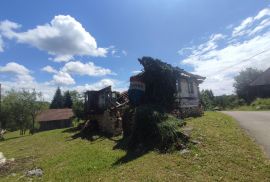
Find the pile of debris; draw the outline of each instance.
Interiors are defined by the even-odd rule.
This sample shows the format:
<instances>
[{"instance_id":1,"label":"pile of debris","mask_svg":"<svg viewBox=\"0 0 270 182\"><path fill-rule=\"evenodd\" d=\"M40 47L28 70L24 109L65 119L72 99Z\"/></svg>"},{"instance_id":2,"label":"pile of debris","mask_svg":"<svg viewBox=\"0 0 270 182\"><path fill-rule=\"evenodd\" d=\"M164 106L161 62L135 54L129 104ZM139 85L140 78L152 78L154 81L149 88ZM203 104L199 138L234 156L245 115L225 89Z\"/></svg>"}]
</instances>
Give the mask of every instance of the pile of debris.
<instances>
[{"instance_id":1,"label":"pile of debris","mask_svg":"<svg viewBox=\"0 0 270 182\"><path fill-rule=\"evenodd\" d=\"M87 91L85 94L85 113L87 121L83 127L81 133L88 133L96 129L103 133L114 136L122 133L122 118L123 110L129 103L128 95L127 91L121 93L114 91L112 91L111 86L107 87L97 91Z\"/></svg>"},{"instance_id":2,"label":"pile of debris","mask_svg":"<svg viewBox=\"0 0 270 182\"><path fill-rule=\"evenodd\" d=\"M4 135L6 132L6 130L0 128L0 141L4 139Z\"/></svg>"}]
</instances>

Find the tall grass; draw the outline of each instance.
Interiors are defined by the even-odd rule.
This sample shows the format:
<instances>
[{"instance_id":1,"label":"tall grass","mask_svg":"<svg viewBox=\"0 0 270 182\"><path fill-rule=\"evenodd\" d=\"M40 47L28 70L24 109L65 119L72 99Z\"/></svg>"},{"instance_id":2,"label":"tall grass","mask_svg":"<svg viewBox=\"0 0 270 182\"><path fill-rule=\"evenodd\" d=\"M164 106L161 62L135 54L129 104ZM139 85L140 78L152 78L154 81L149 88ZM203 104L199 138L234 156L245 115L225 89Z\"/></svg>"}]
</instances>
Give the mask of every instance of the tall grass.
<instances>
[{"instance_id":1,"label":"tall grass","mask_svg":"<svg viewBox=\"0 0 270 182\"><path fill-rule=\"evenodd\" d=\"M256 100L251 103L251 106L257 109L264 110L269 110L270 108L270 98L257 98Z\"/></svg>"}]
</instances>

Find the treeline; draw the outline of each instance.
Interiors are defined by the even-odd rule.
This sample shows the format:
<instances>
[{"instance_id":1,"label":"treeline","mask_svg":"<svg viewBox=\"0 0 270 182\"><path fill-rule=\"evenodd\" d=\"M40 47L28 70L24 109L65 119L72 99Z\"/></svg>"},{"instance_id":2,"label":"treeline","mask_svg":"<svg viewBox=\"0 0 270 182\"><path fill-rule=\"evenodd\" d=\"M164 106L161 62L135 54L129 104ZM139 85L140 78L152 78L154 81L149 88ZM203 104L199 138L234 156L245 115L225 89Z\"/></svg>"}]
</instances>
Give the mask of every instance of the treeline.
<instances>
[{"instance_id":1,"label":"treeline","mask_svg":"<svg viewBox=\"0 0 270 182\"><path fill-rule=\"evenodd\" d=\"M202 105L204 108L204 110L221 110L232 109L245 105L250 105L255 99L256 101L256 96L253 91L251 93L250 83L256 79L262 72L262 71L252 68L247 68L239 73L236 77L235 75L233 87L235 88L235 94L228 95L214 96L212 90L202 90L200 94L200 98Z\"/></svg>"},{"instance_id":2,"label":"treeline","mask_svg":"<svg viewBox=\"0 0 270 182\"><path fill-rule=\"evenodd\" d=\"M75 115L78 119L83 119L84 117L84 99L83 95L76 91L65 91L62 95L62 92L60 88L58 87L50 104L49 108L52 109L71 108L72 108Z\"/></svg>"},{"instance_id":3,"label":"treeline","mask_svg":"<svg viewBox=\"0 0 270 182\"><path fill-rule=\"evenodd\" d=\"M84 114L84 109L83 96L76 91L67 91L62 95L60 88L57 88L54 96L52 102L45 102L43 98L42 93L34 90L18 90L20 91L13 90L6 92L3 97L1 105L0 120L0 129L6 129L10 131L20 130L20 134L24 135L28 129L32 135L39 127L37 121L36 123L36 118L39 112L43 110L51 108L51 109L64 108L72 108L77 118L83 118Z\"/></svg>"},{"instance_id":4,"label":"treeline","mask_svg":"<svg viewBox=\"0 0 270 182\"><path fill-rule=\"evenodd\" d=\"M2 128L7 129L12 131L16 130L20 130L20 135L24 135L27 129L28 130L29 129L31 133L33 133L35 129L35 119L37 114L42 110L48 108L49 104L48 102L44 102L42 98L42 94L40 92L36 92L35 90L30 91L24 90L18 91L12 90L7 92L5 96L3 98L1 106L0 119L0 128Z\"/></svg>"},{"instance_id":5,"label":"treeline","mask_svg":"<svg viewBox=\"0 0 270 182\"><path fill-rule=\"evenodd\" d=\"M204 110L222 110L233 109L246 104L245 100L240 98L236 95L228 95L214 96L212 90L202 90L200 95L200 99Z\"/></svg>"}]
</instances>

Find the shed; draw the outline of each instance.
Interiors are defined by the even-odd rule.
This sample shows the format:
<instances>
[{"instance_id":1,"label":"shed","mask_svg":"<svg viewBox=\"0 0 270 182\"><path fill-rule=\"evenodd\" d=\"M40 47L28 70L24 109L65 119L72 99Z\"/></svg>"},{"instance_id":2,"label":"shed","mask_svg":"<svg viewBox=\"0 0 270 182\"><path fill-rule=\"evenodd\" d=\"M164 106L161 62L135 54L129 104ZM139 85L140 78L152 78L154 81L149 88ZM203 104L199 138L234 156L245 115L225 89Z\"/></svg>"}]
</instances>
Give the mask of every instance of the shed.
<instances>
[{"instance_id":1,"label":"shed","mask_svg":"<svg viewBox=\"0 0 270 182\"><path fill-rule=\"evenodd\" d=\"M256 97L264 98L269 97L270 97L270 68L269 68L265 71L253 81L250 83L251 93Z\"/></svg>"},{"instance_id":2,"label":"shed","mask_svg":"<svg viewBox=\"0 0 270 182\"><path fill-rule=\"evenodd\" d=\"M49 130L62 128L71 127L72 123L72 121L71 121L74 116L72 109L66 108L64 109L51 109L45 110L38 114L36 118L36 120L40 125L40 131Z\"/></svg>"}]
</instances>

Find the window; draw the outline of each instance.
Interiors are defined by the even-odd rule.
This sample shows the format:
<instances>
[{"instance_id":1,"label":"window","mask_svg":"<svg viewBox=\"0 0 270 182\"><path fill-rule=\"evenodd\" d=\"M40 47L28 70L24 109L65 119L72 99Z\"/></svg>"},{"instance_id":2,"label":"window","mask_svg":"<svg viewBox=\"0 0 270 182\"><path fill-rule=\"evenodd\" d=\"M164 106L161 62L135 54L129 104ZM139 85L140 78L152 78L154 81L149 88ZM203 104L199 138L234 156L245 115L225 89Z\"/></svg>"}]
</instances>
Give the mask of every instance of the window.
<instances>
[{"instance_id":1,"label":"window","mask_svg":"<svg viewBox=\"0 0 270 182\"><path fill-rule=\"evenodd\" d=\"M181 92L181 81L180 80L176 80L176 92Z\"/></svg>"},{"instance_id":2,"label":"window","mask_svg":"<svg viewBox=\"0 0 270 182\"><path fill-rule=\"evenodd\" d=\"M192 81L188 81L188 87L189 93L193 94L194 92L193 82Z\"/></svg>"}]
</instances>

